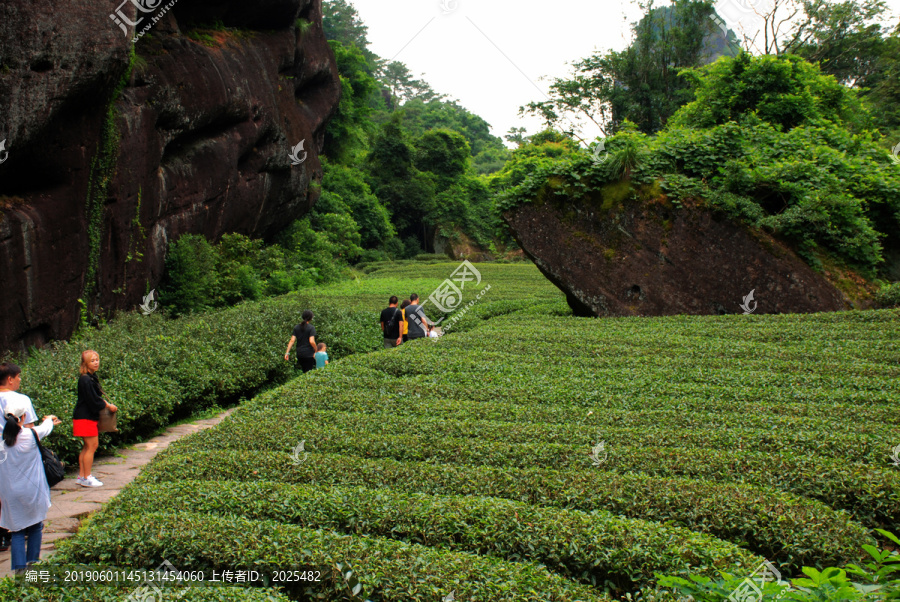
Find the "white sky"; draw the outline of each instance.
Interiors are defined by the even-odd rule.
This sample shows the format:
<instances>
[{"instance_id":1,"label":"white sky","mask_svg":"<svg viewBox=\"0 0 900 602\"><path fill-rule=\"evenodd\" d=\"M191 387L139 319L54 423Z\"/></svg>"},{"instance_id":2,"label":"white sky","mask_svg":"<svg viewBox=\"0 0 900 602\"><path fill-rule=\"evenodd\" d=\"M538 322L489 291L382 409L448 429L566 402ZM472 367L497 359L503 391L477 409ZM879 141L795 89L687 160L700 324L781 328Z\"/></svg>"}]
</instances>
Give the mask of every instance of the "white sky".
<instances>
[{"instance_id":1,"label":"white sky","mask_svg":"<svg viewBox=\"0 0 900 602\"><path fill-rule=\"evenodd\" d=\"M624 49L630 42L630 24L640 18L642 12L635 3L617 0L562 0L528 4L511 0L390 0L350 0L367 26L371 50L381 57L404 62L416 77L424 77L436 91L457 99L462 106L485 119L492 127L492 134L501 137L512 127L526 127L529 135L541 129L541 120L535 117L519 117L518 108L532 101L544 100L552 77L564 77L570 72L569 63L591 55L595 50ZM747 6L764 4L767 0L717 0L718 12L727 19L743 18L745 25L753 25ZM587 140L601 135L600 130L591 124L583 129ZM900 0L886 0L893 15L900 13Z\"/></svg>"}]
</instances>

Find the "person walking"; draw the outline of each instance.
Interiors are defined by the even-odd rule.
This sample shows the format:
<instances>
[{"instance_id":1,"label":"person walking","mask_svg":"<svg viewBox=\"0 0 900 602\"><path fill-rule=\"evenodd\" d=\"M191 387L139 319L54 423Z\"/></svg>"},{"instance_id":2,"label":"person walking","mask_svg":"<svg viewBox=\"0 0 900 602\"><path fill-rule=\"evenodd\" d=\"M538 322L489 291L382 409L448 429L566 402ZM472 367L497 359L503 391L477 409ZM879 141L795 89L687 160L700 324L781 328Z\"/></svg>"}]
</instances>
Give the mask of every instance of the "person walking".
<instances>
[{"instance_id":1,"label":"person walking","mask_svg":"<svg viewBox=\"0 0 900 602\"><path fill-rule=\"evenodd\" d=\"M24 572L27 566L39 560L43 526L48 510L51 506L50 490L44 470L41 453L38 447L38 439L44 439L60 421L56 416L46 416L39 426L32 428L26 427L28 406L23 399L15 399L7 403L0 452L4 462L0 462L0 526L9 531L11 538L11 569L16 575Z\"/></svg>"},{"instance_id":2,"label":"person walking","mask_svg":"<svg viewBox=\"0 0 900 602\"><path fill-rule=\"evenodd\" d=\"M310 310L305 310L302 314L302 323L295 326L291 337L289 341L285 355L285 361L290 361L290 352L295 343L297 344L297 367L301 369L305 373L316 368L315 354L317 351L317 345L315 340L316 330L314 326L310 323L315 314Z\"/></svg>"},{"instance_id":3,"label":"person walking","mask_svg":"<svg viewBox=\"0 0 900 602\"><path fill-rule=\"evenodd\" d=\"M410 306L406 308L406 316L408 325L408 339L413 340L426 337L431 329L431 321L425 316L423 308L419 304L419 296L414 293L410 295Z\"/></svg>"},{"instance_id":4,"label":"person walking","mask_svg":"<svg viewBox=\"0 0 900 602\"><path fill-rule=\"evenodd\" d=\"M404 299L400 305L401 313L403 317L402 328L402 342L408 342L408 323L406 319L406 314L405 309L410 305L410 301L408 299Z\"/></svg>"},{"instance_id":5,"label":"person walking","mask_svg":"<svg viewBox=\"0 0 900 602\"><path fill-rule=\"evenodd\" d=\"M83 448L79 455L79 475L75 482L85 487L99 487L104 484L92 475L92 467L95 453L99 445L99 433L98 426L100 410L108 409L112 412L117 412L117 407L107 401L96 373L100 365L100 356L95 350L87 350L82 353L80 369L80 375L77 386L77 400L73 414L73 435L83 439Z\"/></svg>"},{"instance_id":6,"label":"person walking","mask_svg":"<svg viewBox=\"0 0 900 602\"><path fill-rule=\"evenodd\" d=\"M402 340L401 333L402 329L401 327L403 315L401 311L397 306L398 300L398 296L391 296L389 299L389 306L381 312L380 320L381 328L383 332L383 340L384 348L391 348L396 347L401 344Z\"/></svg>"},{"instance_id":7,"label":"person walking","mask_svg":"<svg viewBox=\"0 0 900 602\"><path fill-rule=\"evenodd\" d=\"M17 392L21 383L21 368L13 362L0 363L0 432L5 424L6 409L8 404L16 400L22 400L26 405L25 426L31 426L38 420L30 398ZM10 546L10 535L7 529L0 527L0 551L7 551ZM2 502L0 502L0 513L2 513Z\"/></svg>"}]
</instances>

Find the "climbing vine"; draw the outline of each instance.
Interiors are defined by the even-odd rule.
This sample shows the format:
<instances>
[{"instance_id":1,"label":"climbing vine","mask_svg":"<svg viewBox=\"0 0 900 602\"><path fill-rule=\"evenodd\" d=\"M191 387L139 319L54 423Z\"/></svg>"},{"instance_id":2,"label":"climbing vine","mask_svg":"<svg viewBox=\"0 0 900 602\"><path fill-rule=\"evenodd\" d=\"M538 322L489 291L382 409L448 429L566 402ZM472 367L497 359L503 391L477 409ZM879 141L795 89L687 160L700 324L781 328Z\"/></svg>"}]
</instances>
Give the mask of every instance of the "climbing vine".
<instances>
[{"instance_id":1,"label":"climbing vine","mask_svg":"<svg viewBox=\"0 0 900 602\"><path fill-rule=\"evenodd\" d=\"M86 214L88 241L88 263L85 275L83 299L88 307L96 296L99 271L101 243L103 231L103 212L110 182L115 173L120 137L116 123L117 115L115 103L128 83L136 58L133 45L130 50L130 58L128 67L115 89L106 107L106 114L101 130L96 154L92 158L87 190Z\"/></svg>"}]
</instances>

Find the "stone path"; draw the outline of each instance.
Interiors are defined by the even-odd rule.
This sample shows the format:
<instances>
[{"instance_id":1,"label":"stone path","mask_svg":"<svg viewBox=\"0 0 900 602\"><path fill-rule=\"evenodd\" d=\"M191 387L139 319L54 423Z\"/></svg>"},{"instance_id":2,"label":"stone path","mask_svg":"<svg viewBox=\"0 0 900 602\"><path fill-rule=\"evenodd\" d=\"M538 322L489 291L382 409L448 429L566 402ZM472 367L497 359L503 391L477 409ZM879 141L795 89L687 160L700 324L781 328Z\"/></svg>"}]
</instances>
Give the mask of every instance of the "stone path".
<instances>
[{"instance_id":1,"label":"stone path","mask_svg":"<svg viewBox=\"0 0 900 602\"><path fill-rule=\"evenodd\" d=\"M77 475L77 463L68 470L66 478L51 489L51 507L44 523L41 553L41 560L55 553L55 541L72 535L77 532L82 519L96 511L136 477L140 469L171 443L189 434L212 427L231 414L237 408L232 408L214 417L169 428L162 434L149 440L118 450L123 457L109 456L95 458L92 474L105 484L98 488L85 488L74 482ZM10 576L10 551L0 552L0 578Z\"/></svg>"}]
</instances>

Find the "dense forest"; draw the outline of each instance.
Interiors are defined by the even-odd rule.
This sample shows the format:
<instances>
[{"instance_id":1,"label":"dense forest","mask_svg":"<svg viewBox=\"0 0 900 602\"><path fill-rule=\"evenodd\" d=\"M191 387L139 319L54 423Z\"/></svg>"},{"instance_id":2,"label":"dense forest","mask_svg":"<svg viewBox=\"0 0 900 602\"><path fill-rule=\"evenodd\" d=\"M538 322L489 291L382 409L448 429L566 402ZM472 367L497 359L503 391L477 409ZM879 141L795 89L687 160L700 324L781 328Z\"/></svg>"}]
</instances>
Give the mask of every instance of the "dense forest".
<instances>
[{"instance_id":1,"label":"dense forest","mask_svg":"<svg viewBox=\"0 0 900 602\"><path fill-rule=\"evenodd\" d=\"M601 51L572 63L572 76L553 79L548 99L527 104L519 112L541 116L547 128L531 135L515 127L504 138L518 147L511 152L482 119L413 75L403 63L381 59L369 49L366 26L348 0L331 0L323 3L323 25L337 62L343 93L337 113L326 129L321 195L312 212L268 243L233 234L214 246L201 237L184 236L169 249L162 302L177 314L337 280L345 268L361 262L416 257L461 239L497 255L516 247L500 218L500 210L539 193L549 174L580 179L582 166L596 167L597 141L584 138L577 124L592 121L607 133L604 184L619 182L622 196L638 195L641 185L675 200L696 199L790 241L814 268L835 261L885 283L900 278L900 172L890 160L891 142L900 138L900 27L886 23L887 7L882 0L849 0L842 2L777 0L759 37L723 29L710 1L678 0L665 8L643 3L644 17L632 26L632 43L622 51ZM791 4L800 14L786 27L779 14Z\"/></svg>"}]
</instances>

